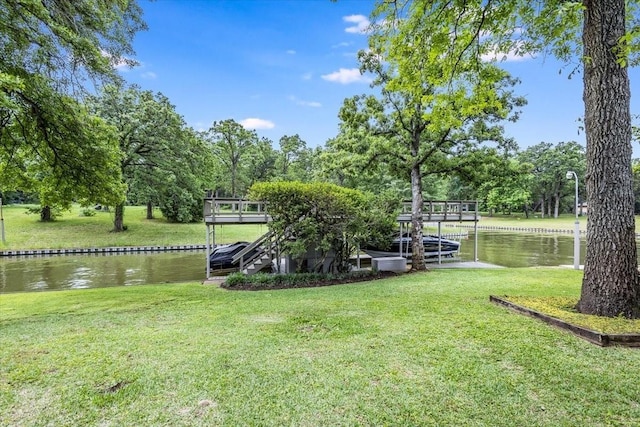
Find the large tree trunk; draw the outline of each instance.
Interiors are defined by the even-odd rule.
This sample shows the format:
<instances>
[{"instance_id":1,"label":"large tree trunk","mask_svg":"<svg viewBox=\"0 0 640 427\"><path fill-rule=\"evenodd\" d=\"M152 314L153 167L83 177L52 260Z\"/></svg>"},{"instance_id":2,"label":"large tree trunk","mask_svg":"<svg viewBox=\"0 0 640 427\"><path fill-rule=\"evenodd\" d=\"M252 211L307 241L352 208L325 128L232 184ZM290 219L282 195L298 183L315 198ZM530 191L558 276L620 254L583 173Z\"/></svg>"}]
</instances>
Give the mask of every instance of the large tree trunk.
<instances>
[{"instance_id":1,"label":"large tree trunk","mask_svg":"<svg viewBox=\"0 0 640 427\"><path fill-rule=\"evenodd\" d=\"M634 318L639 316L639 294L640 278L637 266L631 160L630 92L627 68L618 65L615 46L625 33L625 0L585 0L583 39L585 60L584 71L585 126L587 145L587 165L586 184L589 213L585 267L581 296L578 305L579 312L611 317L621 315Z\"/></svg>"},{"instance_id":2,"label":"large tree trunk","mask_svg":"<svg viewBox=\"0 0 640 427\"><path fill-rule=\"evenodd\" d=\"M48 222L52 221L52 214L51 207L47 205L41 207L40 216L40 220L43 222Z\"/></svg>"},{"instance_id":3,"label":"large tree trunk","mask_svg":"<svg viewBox=\"0 0 640 427\"><path fill-rule=\"evenodd\" d=\"M146 219L150 220L154 219L153 214L153 206L152 202L148 201L146 205Z\"/></svg>"},{"instance_id":4,"label":"large tree trunk","mask_svg":"<svg viewBox=\"0 0 640 427\"><path fill-rule=\"evenodd\" d=\"M545 209L544 196L543 196L540 201L540 203L541 209L540 207L541 213L541 218L545 218Z\"/></svg>"},{"instance_id":5,"label":"large tree trunk","mask_svg":"<svg viewBox=\"0 0 640 427\"><path fill-rule=\"evenodd\" d=\"M116 232L120 232L125 231L124 222L123 223L124 211L124 203L121 203L115 206L114 224L114 227L112 231Z\"/></svg>"},{"instance_id":6,"label":"large tree trunk","mask_svg":"<svg viewBox=\"0 0 640 427\"><path fill-rule=\"evenodd\" d=\"M560 195L559 193L558 193L555 194L554 215L554 218L558 219L559 215Z\"/></svg>"},{"instance_id":7,"label":"large tree trunk","mask_svg":"<svg viewBox=\"0 0 640 427\"><path fill-rule=\"evenodd\" d=\"M551 196L549 200L547 200L547 215L550 219L552 216L551 210L552 202L552 198Z\"/></svg>"},{"instance_id":8,"label":"large tree trunk","mask_svg":"<svg viewBox=\"0 0 640 427\"><path fill-rule=\"evenodd\" d=\"M412 231L411 235L412 239L412 270L426 270L426 266L424 260L423 231L423 208L422 185L420 165L413 165L411 173L412 207Z\"/></svg>"}]
</instances>

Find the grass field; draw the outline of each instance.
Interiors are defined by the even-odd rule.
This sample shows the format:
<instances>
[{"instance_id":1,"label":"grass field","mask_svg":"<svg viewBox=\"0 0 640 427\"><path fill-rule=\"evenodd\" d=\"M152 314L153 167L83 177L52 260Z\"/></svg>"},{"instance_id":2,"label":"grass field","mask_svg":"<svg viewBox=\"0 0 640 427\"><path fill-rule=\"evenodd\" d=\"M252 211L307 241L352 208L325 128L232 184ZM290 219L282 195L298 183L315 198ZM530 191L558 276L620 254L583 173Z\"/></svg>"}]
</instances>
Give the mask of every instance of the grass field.
<instances>
[{"instance_id":1,"label":"grass field","mask_svg":"<svg viewBox=\"0 0 640 427\"><path fill-rule=\"evenodd\" d=\"M529 295L564 297L579 295L580 271L553 269L466 270L443 270L351 285L266 292L232 292L196 284L131 287L0 296L0 425L158 425L175 426L250 425L281 426L354 425L595 426L640 424L640 382L636 381L640 365L640 351L620 348L600 348L540 322L488 303L488 294Z\"/></svg>"},{"instance_id":2,"label":"grass field","mask_svg":"<svg viewBox=\"0 0 640 427\"><path fill-rule=\"evenodd\" d=\"M0 249L77 248L123 246L165 246L174 245L205 244L206 236L206 228L203 222L184 224L169 223L162 216L160 211L155 211L156 219L146 220L146 207L125 207L125 224L129 229L121 233L113 233L113 212L96 212L95 216L82 216L80 208L76 206L70 211L64 212L56 221L44 223L39 221L38 215L27 215L24 206L15 205L3 208L6 240L6 244L0 243ZM266 225L226 225L216 227L216 243L227 243L243 240L253 240L267 231Z\"/></svg>"},{"instance_id":3,"label":"grass field","mask_svg":"<svg viewBox=\"0 0 640 427\"><path fill-rule=\"evenodd\" d=\"M483 213L478 225L487 226L518 227L529 228L563 229L570 230L574 229L575 215L565 214L561 215L557 218L542 218L538 215L532 215L528 219L523 214L501 215L494 215L492 218ZM581 216L579 219L581 229L586 230L588 216ZM638 230L638 217L636 217L636 227Z\"/></svg>"}]
</instances>

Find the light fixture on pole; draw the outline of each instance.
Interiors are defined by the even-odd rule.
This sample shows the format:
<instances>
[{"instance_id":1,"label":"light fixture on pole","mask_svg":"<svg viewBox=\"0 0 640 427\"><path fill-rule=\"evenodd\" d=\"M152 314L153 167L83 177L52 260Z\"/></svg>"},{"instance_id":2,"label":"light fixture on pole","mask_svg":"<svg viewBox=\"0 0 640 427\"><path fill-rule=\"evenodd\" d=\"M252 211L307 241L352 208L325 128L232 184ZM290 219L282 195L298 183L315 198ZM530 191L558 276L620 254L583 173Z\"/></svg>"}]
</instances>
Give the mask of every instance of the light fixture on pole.
<instances>
[{"instance_id":1,"label":"light fixture on pole","mask_svg":"<svg viewBox=\"0 0 640 427\"><path fill-rule=\"evenodd\" d=\"M580 269L580 235L578 213L578 178L576 172L572 171L568 171L566 174L566 179L570 180L571 179L575 179L575 212L574 235L574 269Z\"/></svg>"}]
</instances>

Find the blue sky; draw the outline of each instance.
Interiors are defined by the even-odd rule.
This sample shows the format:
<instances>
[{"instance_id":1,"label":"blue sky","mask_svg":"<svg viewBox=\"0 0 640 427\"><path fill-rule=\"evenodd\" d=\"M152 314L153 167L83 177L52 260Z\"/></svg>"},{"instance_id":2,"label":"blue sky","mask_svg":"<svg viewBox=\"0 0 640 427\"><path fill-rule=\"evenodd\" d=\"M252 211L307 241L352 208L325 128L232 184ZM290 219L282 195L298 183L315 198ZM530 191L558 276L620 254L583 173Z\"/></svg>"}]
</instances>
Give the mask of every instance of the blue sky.
<instances>
[{"instance_id":1,"label":"blue sky","mask_svg":"<svg viewBox=\"0 0 640 427\"><path fill-rule=\"evenodd\" d=\"M310 147L321 146L338 132L338 111L345 98L370 91L367 78L358 74L357 51L367 47L367 39L362 30L374 4L374 0L341 0L335 3L328 0L158 0L154 2L141 1L149 30L138 34L133 42L139 67L120 71L127 81L167 96L188 124L198 130L208 129L214 121L231 118L257 130L258 134L272 140L277 148L280 136L298 134ZM583 114L581 73L567 79L571 66L566 67L551 58L521 58L502 63L506 69L522 81L515 91L529 100L518 123L505 125L507 134L515 139L522 148L544 141L554 143L573 140L584 144L584 134L578 131L578 120ZM632 94L640 76L637 70L631 70ZM632 97L632 113L637 112Z\"/></svg>"}]
</instances>

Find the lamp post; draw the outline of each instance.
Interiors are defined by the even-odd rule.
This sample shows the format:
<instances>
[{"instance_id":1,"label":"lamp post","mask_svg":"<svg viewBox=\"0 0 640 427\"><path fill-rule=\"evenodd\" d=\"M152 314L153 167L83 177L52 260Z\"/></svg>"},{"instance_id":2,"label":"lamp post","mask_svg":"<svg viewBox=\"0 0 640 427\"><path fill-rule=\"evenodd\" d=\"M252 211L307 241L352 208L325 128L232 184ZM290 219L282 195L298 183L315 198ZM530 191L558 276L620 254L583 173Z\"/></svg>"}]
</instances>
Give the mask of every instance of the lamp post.
<instances>
[{"instance_id":1,"label":"lamp post","mask_svg":"<svg viewBox=\"0 0 640 427\"><path fill-rule=\"evenodd\" d=\"M2 243L5 244L6 242L5 238L4 221L2 209L2 199L0 196L0 234Z\"/></svg>"},{"instance_id":2,"label":"lamp post","mask_svg":"<svg viewBox=\"0 0 640 427\"><path fill-rule=\"evenodd\" d=\"M566 174L566 179L575 179L575 212L574 235L574 269L579 270L580 268L580 235L578 213L578 178L576 172L572 171L568 171Z\"/></svg>"}]
</instances>

